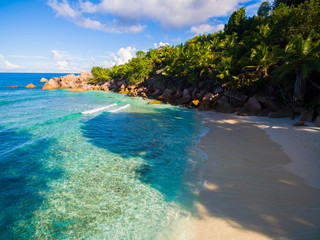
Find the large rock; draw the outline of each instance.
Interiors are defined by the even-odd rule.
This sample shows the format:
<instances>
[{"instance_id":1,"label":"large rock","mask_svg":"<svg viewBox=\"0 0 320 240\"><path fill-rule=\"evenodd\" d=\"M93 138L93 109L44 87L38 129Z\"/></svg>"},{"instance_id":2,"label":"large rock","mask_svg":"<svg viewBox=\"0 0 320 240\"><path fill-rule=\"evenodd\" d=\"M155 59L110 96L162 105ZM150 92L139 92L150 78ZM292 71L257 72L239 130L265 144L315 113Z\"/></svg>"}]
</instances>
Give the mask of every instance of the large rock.
<instances>
[{"instance_id":1,"label":"large rock","mask_svg":"<svg viewBox=\"0 0 320 240\"><path fill-rule=\"evenodd\" d=\"M180 105L189 103L192 99L193 98L189 95L185 95L187 96L183 96L182 98L176 100L177 104L181 104Z\"/></svg>"},{"instance_id":2,"label":"large rock","mask_svg":"<svg viewBox=\"0 0 320 240\"><path fill-rule=\"evenodd\" d=\"M150 100L148 104L161 104L164 102L157 100L151 100L151 102Z\"/></svg>"},{"instance_id":3,"label":"large rock","mask_svg":"<svg viewBox=\"0 0 320 240\"><path fill-rule=\"evenodd\" d=\"M294 106L292 107L294 114L300 115L301 113L302 112L308 110L306 108L297 106Z\"/></svg>"},{"instance_id":4,"label":"large rock","mask_svg":"<svg viewBox=\"0 0 320 240\"><path fill-rule=\"evenodd\" d=\"M26 86L24 87L29 88L36 88L34 87L36 86L31 83Z\"/></svg>"},{"instance_id":5,"label":"large rock","mask_svg":"<svg viewBox=\"0 0 320 240\"><path fill-rule=\"evenodd\" d=\"M318 115L315 120L315 126L316 126L320 127L320 115Z\"/></svg>"},{"instance_id":6,"label":"large rock","mask_svg":"<svg viewBox=\"0 0 320 240\"><path fill-rule=\"evenodd\" d=\"M68 74L70 75L63 76L60 78L60 82L61 88L70 88L74 87L78 84L80 83L77 82L78 78L73 74Z\"/></svg>"},{"instance_id":7,"label":"large rock","mask_svg":"<svg viewBox=\"0 0 320 240\"><path fill-rule=\"evenodd\" d=\"M165 89L162 94L162 95L164 98L168 97L168 96L173 94L174 92L174 90L170 89Z\"/></svg>"},{"instance_id":8,"label":"large rock","mask_svg":"<svg viewBox=\"0 0 320 240\"><path fill-rule=\"evenodd\" d=\"M192 95L191 95L193 100L198 100L196 95L197 91L197 88L194 88L193 92L192 90Z\"/></svg>"},{"instance_id":9,"label":"large rock","mask_svg":"<svg viewBox=\"0 0 320 240\"><path fill-rule=\"evenodd\" d=\"M176 94L173 95L174 98L177 99L182 97L182 92L180 88L179 87L176 93Z\"/></svg>"},{"instance_id":10,"label":"large rock","mask_svg":"<svg viewBox=\"0 0 320 240\"><path fill-rule=\"evenodd\" d=\"M209 92L207 93L206 93L202 99L203 102L209 102L207 103L214 102L217 100L218 100L219 96L219 94L215 94L215 95L210 92Z\"/></svg>"},{"instance_id":11,"label":"large rock","mask_svg":"<svg viewBox=\"0 0 320 240\"><path fill-rule=\"evenodd\" d=\"M127 87L130 93L134 92L134 91L136 87L135 85L130 85Z\"/></svg>"},{"instance_id":12,"label":"large rock","mask_svg":"<svg viewBox=\"0 0 320 240\"><path fill-rule=\"evenodd\" d=\"M257 114L258 117L268 117L269 113L272 112L273 112L273 110L269 108L267 108L263 109L260 113Z\"/></svg>"},{"instance_id":13,"label":"large rock","mask_svg":"<svg viewBox=\"0 0 320 240\"><path fill-rule=\"evenodd\" d=\"M183 98L184 97L188 95L190 95L189 89L184 89L182 93Z\"/></svg>"},{"instance_id":14,"label":"large rock","mask_svg":"<svg viewBox=\"0 0 320 240\"><path fill-rule=\"evenodd\" d=\"M46 82L44 86L43 85L42 90L52 90L60 88L60 86L58 82L53 78L52 78L47 82Z\"/></svg>"},{"instance_id":15,"label":"large rock","mask_svg":"<svg viewBox=\"0 0 320 240\"><path fill-rule=\"evenodd\" d=\"M313 109L309 109L311 110L306 110L301 112L300 115L300 121L307 122L312 122L313 120L313 119L315 112Z\"/></svg>"},{"instance_id":16,"label":"large rock","mask_svg":"<svg viewBox=\"0 0 320 240\"><path fill-rule=\"evenodd\" d=\"M214 109L215 109L216 112L227 113L234 113L236 110L230 103L218 100L217 104Z\"/></svg>"},{"instance_id":17,"label":"large rock","mask_svg":"<svg viewBox=\"0 0 320 240\"><path fill-rule=\"evenodd\" d=\"M198 106L200 102L199 100L192 100L189 105L189 108L193 108Z\"/></svg>"},{"instance_id":18,"label":"large rock","mask_svg":"<svg viewBox=\"0 0 320 240\"><path fill-rule=\"evenodd\" d=\"M44 78L41 78L40 82L47 82L48 80Z\"/></svg>"},{"instance_id":19,"label":"large rock","mask_svg":"<svg viewBox=\"0 0 320 240\"><path fill-rule=\"evenodd\" d=\"M246 102L244 106L244 110L252 114L257 114L262 111L262 109L261 105L258 100L254 97L250 97L248 101Z\"/></svg>"},{"instance_id":20,"label":"large rock","mask_svg":"<svg viewBox=\"0 0 320 240\"><path fill-rule=\"evenodd\" d=\"M226 95L232 99L236 99L238 101L245 103L247 101L248 97L245 95L238 92L232 91L228 91L223 94Z\"/></svg>"},{"instance_id":21,"label":"large rock","mask_svg":"<svg viewBox=\"0 0 320 240\"><path fill-rule=\"evenodd\" d=\"M275 112L270 112L268 116L270 118L294 118L294 114L292 109L290 108L284 108L286 109L282 109Z\"/></svg>"},{"instance_id":22,"label":"large rock","mask_svg":"<svg viewBox=\"0 0 320 240\"><path fill-rule=\"evenodd\" d=\"M272 109L273 112L274 110L274 112L279 110L283 107L282 104L281 104L276 100L271 97L267 96L256 96L256 98L264 107Z\"/></svg>"},{"instance_id":23,"label":"large rock","mask_svg":"<svg viewBox=\"0 0 320 240\"><path fill-rule=\"evenodd\" d=\"M79 74L80 81L88 81L90 77L91 78L94 76L92 74L85 71L81 71L80 76Z\"/></svg>"},{"instance_id":24,"label":"large rock","mask_svg":"<svg viewBox=\"0 0 320 240\"><path fill-rule=\"evenodd\" d=\"M120 88L121 91L124 91L125 87L124 83L123 85L122 83L119 88Z\"/></svg>"},{"instance_id":25,"label":"large rock","mask_svg":"<svg viewBox=\"0 0 320 240\"><path fill-rule=\"evenodd\" d=\"M212 108L211 104L207 102L200 102L198 108L199 111L210 111Z\"/></svg>"}]
</instances>

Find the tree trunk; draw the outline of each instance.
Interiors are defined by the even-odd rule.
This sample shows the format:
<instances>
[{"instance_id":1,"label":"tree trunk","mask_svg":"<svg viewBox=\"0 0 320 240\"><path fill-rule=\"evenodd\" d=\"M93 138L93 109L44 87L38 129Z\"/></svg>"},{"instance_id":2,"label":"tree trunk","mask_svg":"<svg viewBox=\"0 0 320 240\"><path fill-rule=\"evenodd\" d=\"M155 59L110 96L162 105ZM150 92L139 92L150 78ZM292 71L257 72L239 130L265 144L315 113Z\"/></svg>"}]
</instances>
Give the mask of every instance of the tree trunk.
<instances>
[{"instance_id":1,"label":"tree trunk","mask_svg":"<svg viewBox=\"0 0 320 240\"><path fill-rule=\"evenodd\" d=\"M302 103L304 102L304 98L306 89L306 78L303 78L302 73L302 69L299 69L296 73L296 79L294 93L294 98L293 100L297 103Z\"/></svg>"}]
</instances>

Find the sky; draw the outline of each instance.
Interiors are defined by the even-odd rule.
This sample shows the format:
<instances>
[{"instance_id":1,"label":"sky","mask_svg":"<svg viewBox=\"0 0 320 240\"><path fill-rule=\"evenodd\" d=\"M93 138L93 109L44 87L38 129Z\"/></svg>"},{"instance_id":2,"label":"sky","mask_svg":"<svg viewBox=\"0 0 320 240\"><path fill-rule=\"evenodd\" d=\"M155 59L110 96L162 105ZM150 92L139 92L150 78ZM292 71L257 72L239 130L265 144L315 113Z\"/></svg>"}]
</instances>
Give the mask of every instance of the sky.
<instances>
[{"instance_id":1,"label":"sky","mask_svg":"<svg viewBox=\"0 0 320 240\"><path fill-rule=\"evenodd\" d=\"M246 16L254 16L262 1L258 0L114 0L0 0L0 72L76 73L83 70L90 71L93 66L108 67L125 63L133 57L138 50L148 51L148 49L168 44L172 46L180 44L197 35L211 33L221 30L227 22L232 12L243 6L246 7Z\"/></svg>"}]
</instances>

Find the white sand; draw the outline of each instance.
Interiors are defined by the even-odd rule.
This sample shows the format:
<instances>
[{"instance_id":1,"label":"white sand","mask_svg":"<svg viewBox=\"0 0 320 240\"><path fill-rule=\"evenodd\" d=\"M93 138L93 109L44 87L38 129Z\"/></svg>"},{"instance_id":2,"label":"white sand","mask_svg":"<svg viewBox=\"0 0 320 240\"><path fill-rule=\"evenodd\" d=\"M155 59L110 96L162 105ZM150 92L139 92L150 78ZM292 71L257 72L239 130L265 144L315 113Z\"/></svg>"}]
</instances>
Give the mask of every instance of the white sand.
<instances>
[{"instance_id":1,"label":"white sand","mask_svg":"<svg viewBox=\"0 0 320 240\"><path fill-rule=\"evenodd\" d=\"M205 181L205 188L200 194L200 201L196 204L199 212L199 217L195 221L192 239L198 240L205 239L249 240L282 239L320 239L320 129L313 127L293 128L291 120L286 119L250 118L241 118L231 114L212 113L202 113L205 118L205 126L210 128L210 132L202 138L200 146L208 155L208 160L203 166L203 177Z\"/></svg>"}]
</instances>

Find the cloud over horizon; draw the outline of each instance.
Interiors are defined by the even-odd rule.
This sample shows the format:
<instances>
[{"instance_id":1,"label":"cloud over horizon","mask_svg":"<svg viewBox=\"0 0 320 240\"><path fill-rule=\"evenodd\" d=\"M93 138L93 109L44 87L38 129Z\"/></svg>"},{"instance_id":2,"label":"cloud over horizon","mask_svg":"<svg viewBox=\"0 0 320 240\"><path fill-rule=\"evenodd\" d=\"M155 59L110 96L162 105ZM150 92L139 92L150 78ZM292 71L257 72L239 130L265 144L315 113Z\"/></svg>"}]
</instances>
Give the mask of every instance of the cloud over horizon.
<instances>
[{"instance_id":1,"label":"cloud over horizon","mask_svg":"<svg viewBox=\"0 0 320 240\"><path fill-rule=\"evenodd\" d=\"M25 67L21 66L20 66L12 63L6 60L4 56L1 53L0 56L0 70L3 71L9 71L13 70L22 69Z\"/></svg>"},{"instance_id":2,"label":"cloud over horizon","mask_svg":"<svg viewBox=\"0 0 320 240\"><path fill-rule=\"evenodd\" d=\"M68 72L66 73L73 72L80 72L83 70L87 70L91 69L91 64L94 59L90 58L90 59L76 57L72 56L65 51L57 50L51 50L52 58L55 64L55 69L59 70L61 72Z\"/></svg>"}]
</instances>

